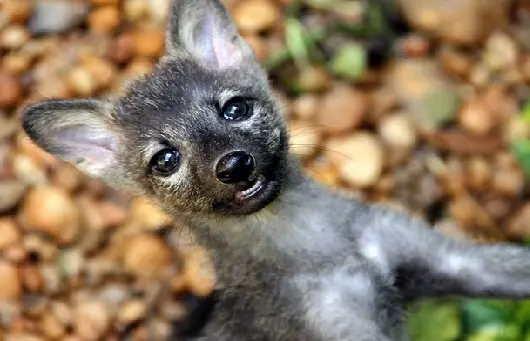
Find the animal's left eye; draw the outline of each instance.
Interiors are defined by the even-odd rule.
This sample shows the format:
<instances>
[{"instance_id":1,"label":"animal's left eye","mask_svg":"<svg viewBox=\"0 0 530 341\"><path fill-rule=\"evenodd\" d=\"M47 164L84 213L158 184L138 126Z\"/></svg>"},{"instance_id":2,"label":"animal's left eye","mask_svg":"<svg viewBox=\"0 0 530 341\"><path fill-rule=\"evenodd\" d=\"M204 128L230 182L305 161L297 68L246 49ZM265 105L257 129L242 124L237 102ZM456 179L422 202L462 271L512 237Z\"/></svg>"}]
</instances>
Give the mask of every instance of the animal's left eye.
<instances>
[{"instance_id":1,"label":"animal's left eye","mask_svg":"<svg viewBox=\"0 0 530 341\"><path fill-rule=\"evenodd\" d=\"M221 110L220 114L224 119L236 121L245 119L249 117L251 113L251 107L248 101L242 98L233 98L226 103Z\"/></svg>"},{"instance_id":2,"label":"animal's left eye","mask_svg":"<svg viewBox=\"0 0 530 341\"><path fill-rule=\"evenodd\" d=\"M179 164L180 160L180 156L179 152L175 149L171 148L167 148L160 151L154 155L151 161L151 166L154 173L159 175L166 176L172 174L177 168Z\"/></svg>"}]
</instances>

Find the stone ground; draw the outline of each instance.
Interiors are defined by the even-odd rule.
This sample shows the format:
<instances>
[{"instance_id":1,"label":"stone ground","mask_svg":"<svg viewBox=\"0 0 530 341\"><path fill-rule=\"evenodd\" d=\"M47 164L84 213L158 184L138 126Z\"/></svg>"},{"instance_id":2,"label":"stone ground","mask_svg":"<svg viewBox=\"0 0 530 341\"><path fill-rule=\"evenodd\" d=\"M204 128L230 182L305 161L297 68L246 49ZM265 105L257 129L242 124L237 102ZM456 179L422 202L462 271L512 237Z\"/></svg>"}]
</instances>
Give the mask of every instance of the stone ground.
<instances>
[{"instance_id":1,"label":"stone ground","mask_svg":"<svg viewBox=\"0 0 530 341\"><path fill-rule=\"evenodd\" d=\"M224 0L243 35L269 70L277 94L289 118L293 152L303 158L308 173L330 186L348 191L365 198L412 211L455 238L474 238L484 242L500 240L523 241L530 237L530 209L526 173L530 168L530 147L525 143L530 134L530 106L526 116L522 114L530 83L530 2L522 0L424 0L383 0L383 6L395 5L402 15L382 15L376 2L336 0ZM186 228L158 210L143 198L130 198L88 178L33 146L18 128L22 107L45 97L89 97L117 93L124 82L150 70L164 49L163 32L168 0L3 0L0 4L0 278L0 340L17 341L165 340L172 322L186 319L186 299L208 295L216 281L205 250L195 246Z\"/></svg>"}]
</instances>

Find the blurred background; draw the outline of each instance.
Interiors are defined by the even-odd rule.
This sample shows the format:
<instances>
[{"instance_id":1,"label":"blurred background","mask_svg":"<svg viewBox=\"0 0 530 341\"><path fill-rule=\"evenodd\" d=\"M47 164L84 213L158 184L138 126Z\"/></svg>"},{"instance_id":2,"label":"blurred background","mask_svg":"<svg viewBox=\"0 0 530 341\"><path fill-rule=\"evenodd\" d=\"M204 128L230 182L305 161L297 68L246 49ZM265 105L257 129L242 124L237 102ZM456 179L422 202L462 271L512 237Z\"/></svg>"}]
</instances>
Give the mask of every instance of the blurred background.
<instances>
[{"instance_id":1,"label":"blurred background","mask_svg":"<svg viewBox=\"0 0 530 341\"><path fill-rule=\"evenodd\" d=\"M412 212L453 238L468 238L483 243L506 241L525 243L530 239L530 211L528 179L530 172L530 104L526 103L530 89L530 0L225 0L239 29L269 72L278 98L289 118L292 152L302 157L307 173L331 187ZM22 107L46 97L87 97L117 94L127 81L149 71L165 49L163 33L169 0L0 0L0 340L16 341L166 340L173 323L185 323L190 305L210 293L216 280L206 251L193 245L193 237L181 223L166 216L143 198L132 199L84 176L35 147L18 128ZM446 299L421 302L411 307L410 329L415 341L451 341L530 340L530 303Z\"/></svg>"}]
</instances>

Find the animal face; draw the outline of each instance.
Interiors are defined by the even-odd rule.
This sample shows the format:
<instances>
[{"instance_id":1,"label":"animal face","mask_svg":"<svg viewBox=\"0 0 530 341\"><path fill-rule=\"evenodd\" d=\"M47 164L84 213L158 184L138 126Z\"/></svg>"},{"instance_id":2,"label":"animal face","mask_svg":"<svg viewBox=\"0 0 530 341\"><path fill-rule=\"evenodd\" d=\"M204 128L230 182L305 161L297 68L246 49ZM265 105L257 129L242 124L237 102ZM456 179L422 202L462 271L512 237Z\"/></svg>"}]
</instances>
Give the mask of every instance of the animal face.
<instances>
[{"instance_id":1,"label":"animal face","mask_svg":"<svg viewBox=\"0 0 530 341\"><path fill-rule=\"evenodd\" d=\"M153 73L133 82L121 97L111 100L46 100L27 107L24 114L23 126L28 135L43 149L73 164L90 176L101 179L111 185L154 198L169 212L200 212L204 214L250 214L258 211L274 200L280 189L286 161L287 143L285 123L271 93L266 74L254 57L251 49L238 34L228 13L219 0L175 0L172 5L166 40L167 55L161 59Z\"/></svg>"}]
</instances>

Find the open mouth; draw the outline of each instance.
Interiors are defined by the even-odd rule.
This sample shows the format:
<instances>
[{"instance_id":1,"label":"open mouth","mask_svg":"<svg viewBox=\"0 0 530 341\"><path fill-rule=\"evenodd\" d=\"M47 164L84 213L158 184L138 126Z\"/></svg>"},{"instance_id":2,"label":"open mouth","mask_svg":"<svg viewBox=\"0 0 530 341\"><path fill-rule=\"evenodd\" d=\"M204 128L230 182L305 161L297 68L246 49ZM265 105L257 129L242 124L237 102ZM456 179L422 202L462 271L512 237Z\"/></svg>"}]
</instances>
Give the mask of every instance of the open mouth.
<instances>
[{"instance_id":1,"label":"open mouth","mask_svg":"<svg viewBox=\"0 0 530 341\"><path fill-rule=\"evenodd\" d=\"M259 175L255 181L249 183L246 188L237 192L235 196L237 200L241 200L241 201L249 199L254 197L261 193L267 186L268 182L266 178L262 175Z\"/></svg>"}]
</instances>

